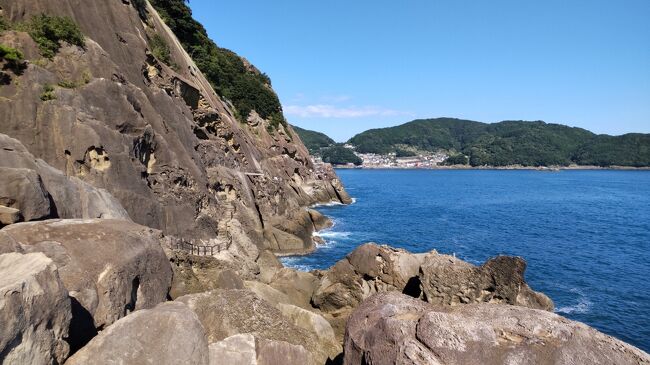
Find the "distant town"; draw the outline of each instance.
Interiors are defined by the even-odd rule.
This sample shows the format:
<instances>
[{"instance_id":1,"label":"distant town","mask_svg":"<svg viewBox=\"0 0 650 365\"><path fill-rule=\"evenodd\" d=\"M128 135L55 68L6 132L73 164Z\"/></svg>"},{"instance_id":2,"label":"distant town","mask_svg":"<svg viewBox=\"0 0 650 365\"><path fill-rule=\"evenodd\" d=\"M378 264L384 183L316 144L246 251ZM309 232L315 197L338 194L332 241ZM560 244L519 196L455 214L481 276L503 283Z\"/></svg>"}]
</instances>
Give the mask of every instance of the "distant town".
<instances>
[{"instance_id":1,"label":"distant town","mask_svg":"<svg viewBox=\"0 0 650 365\"><path fill-rule=\"evenodd\" d=\"M336 167L359 168L434 168L440 166L447 159L448 155L442 152L432 153L423 153L412 156L398 157L396 153L383 154L365 153L360 153L356 152L354 146L345 143L344 147L354 152L362 161L362 165L356 165L351 163L340 165L335 165ZM314 163L323 163L320 157L314 157Z\"/></svg>"}]
</instances>

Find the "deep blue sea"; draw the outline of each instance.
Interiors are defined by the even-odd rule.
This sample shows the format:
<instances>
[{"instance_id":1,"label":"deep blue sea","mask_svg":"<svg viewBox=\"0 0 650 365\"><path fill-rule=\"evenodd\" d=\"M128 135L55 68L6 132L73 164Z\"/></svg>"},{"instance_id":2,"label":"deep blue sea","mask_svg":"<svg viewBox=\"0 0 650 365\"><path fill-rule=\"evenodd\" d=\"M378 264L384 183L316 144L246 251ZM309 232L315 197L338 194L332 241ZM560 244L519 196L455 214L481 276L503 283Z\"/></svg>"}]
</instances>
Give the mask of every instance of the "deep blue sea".
<instances>
[{"instance_id":1,"label":"deep blue sea","mask_svg":"<svg viewBox=\"0 0 650 365\"><path fill-rule=\"evenodd\" d=\"M329 267L363 243L371 241L387 244L414 252L424 252L435 249L442 253L453 254L471 263L480 264L492 256L503 254L522 256L528 263L526 277L530 286L549 295L554 300L558 314L580 321L650 352L650 171L562 171L558 172L471 170L337 170L355 203L348 206L322 206L317 209L332 218L336 226L319 234L327 241L309 256L283 258L286 265L306 270Z\"/></svg>"}]
</instances>

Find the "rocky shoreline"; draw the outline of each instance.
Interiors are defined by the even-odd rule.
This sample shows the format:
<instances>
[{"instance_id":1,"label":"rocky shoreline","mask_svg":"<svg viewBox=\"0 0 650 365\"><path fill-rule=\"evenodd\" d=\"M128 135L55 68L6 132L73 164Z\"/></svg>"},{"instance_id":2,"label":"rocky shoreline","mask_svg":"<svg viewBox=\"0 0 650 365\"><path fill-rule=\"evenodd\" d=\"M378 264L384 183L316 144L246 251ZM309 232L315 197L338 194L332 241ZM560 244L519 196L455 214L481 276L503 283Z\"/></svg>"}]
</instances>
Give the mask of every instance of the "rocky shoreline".
<instances>
[{"instance_id":1,"label":"rocky shoreline","mask_svg":"<svg viewBox=\"0 0 650 365\"><path fill-rule=\"evenodd\" d=\"M290 127L263 118L254 111L245 119L235 113L232 103L218 95L153 7L145 1L0 0L0 15L13 25L41 14L68 17L85 37L84 47L62 43L52 58L43 57L33 37L19 28L0 32L0 43L21 50L25 57L18 69L2 67L0 97L0 363L5 364L349 364L431 364L504 363L539 363L648 364L650 355L585 326L551 314L553 303L547 296L530 288L524 280L525 260L515 257L495 257L479 267L440 253L415 254L372 243L362 245L328 270L303 272L284 267L276 255L310 253L315 247L313 233L332 223L310 206L320 203L348 204L352 201L330 165L313 163L304 145ZM168 65L153 55L153 37L169 46ZM523 329L500 318L521 318ZM259 72L248 63L245 72Z\"/></svg>"}]
</instances>

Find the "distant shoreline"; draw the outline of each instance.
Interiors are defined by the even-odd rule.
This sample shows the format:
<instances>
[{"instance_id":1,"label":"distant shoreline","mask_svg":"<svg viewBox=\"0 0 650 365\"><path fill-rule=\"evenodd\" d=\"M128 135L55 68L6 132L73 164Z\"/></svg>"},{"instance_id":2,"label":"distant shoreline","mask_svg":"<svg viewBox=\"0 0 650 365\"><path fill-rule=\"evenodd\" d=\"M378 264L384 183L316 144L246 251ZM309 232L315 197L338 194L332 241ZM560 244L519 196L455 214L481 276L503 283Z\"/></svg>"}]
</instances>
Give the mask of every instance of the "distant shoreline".
<instances>
[{"instance_id":1,"label":"distant shoreline","mask_svg":"<svg viewBox=\"0 0 650 365\"><path fill-rule=\"evenodd\" d=\"M458 165L446 166L424 167L411 167L389 166L358 166L332 165L336 169L343 169L388 170L523 170L544 171L548 172L570 170L613 170L636 171L650 171L650 167L615 166L604 167L598 166L580 166L576 165L570 166L552 166L544 167L522 166L476 166Z\"/></svg>"}]
</instances>

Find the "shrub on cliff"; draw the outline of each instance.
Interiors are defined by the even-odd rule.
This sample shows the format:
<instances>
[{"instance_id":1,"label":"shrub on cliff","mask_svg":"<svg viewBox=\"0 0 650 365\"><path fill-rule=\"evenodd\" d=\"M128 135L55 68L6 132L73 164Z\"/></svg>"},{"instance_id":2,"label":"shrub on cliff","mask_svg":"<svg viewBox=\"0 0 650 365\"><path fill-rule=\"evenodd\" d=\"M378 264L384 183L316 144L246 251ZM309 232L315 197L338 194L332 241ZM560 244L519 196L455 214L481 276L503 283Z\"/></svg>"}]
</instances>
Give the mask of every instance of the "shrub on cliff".
<instances>
[{"instance_id":1,"label":"shrub on cliff","mask_svg":"<svg viewBox=\"0 0 650 365\"><path fill-rule=\"evenodd\" d=\"M10 69L15 69L19 68L23 61L24 57L21 51L3 44L0 44L0 60L6 62L6 67Z\"/></svg>"},{"instance_id":2,"label":"shrub on cliff","mask_svg":"<svg viewBox=\"0 0 650 365\"><path fill-rule=\"evenodd\" d=\"M19 29L27 31L38 46L43 57L50 58L54 57L64 42L69 44L78 46L83 48L85 44L84 36L77 24L71 18L67 17L50 16L42 14L32 18L29 22L20 26Z\"/></svg>"}]
</instances>

